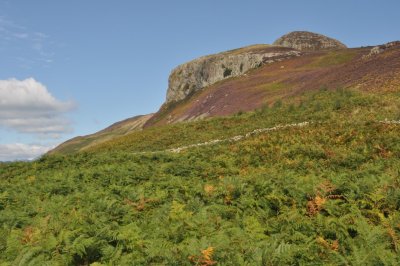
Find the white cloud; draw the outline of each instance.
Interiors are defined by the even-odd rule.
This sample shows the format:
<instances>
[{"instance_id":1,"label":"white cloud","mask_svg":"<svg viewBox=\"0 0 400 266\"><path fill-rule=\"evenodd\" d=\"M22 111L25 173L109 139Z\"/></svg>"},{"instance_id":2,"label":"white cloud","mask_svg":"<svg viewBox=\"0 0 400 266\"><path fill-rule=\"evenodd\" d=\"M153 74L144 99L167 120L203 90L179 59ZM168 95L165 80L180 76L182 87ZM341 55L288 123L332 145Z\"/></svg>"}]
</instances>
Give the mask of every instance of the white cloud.
<instances>
[{"instance_id":1,"label":"white cloud","mask_svg":"<svg viewBox=\"0 0 400 266\"><path fill-rule=\"evenodd\" d=\"M4 161L27 160L32 160L39 157L41 155L45 153L54 147L53 145L51 146L47 146L31 144L32 145L18 143L15 143L11 144L0 144L0 161Z\"/></svg>"},{"instance_id":2,"label":"white cloud","mask_svg":"<svg viewBox=\"0 0 400 266\"><path fill-rule=\"evenodd\" d=\"M52 96L44 85L31 78L23 80L12 79L6 80L0 80L0 126L7 128L13 129L21 133L26 133L40 136L53 137L57 137L65 133L71 132L71 122L63 115L74 108L74 102L63 102L58 100Z\"/></svg>"}]
</instances>

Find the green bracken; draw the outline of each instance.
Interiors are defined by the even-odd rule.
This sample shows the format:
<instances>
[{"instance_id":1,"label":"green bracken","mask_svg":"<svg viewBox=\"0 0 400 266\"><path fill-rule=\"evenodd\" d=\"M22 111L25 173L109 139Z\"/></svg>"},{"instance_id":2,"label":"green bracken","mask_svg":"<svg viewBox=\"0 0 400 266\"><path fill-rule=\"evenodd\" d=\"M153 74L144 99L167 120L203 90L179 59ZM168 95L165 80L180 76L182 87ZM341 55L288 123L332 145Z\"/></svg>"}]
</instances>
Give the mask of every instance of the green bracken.
<instances>
[{"instance_id":1,"label":"green bracken","mask_svg":"<svg viewBox=\"0 0 400 266\"><path fill-rule=\"evenodd\" d=\"M0 265L400 265L400 124L393 121L399 117L400 93L371 94L350 90L323 90L302 95L296 99L281 101L279 108L266 108L236 116L150 128L93 147L84 152L73 154L44 156L36 161L0 164ZM190 144L242 135L253 130L305 121L311 122L306 127L289 127L278 130L258 133L235 142L221 142L214 145L195 147L174 154L165 150Z\"/></svg>"}]
</instances>

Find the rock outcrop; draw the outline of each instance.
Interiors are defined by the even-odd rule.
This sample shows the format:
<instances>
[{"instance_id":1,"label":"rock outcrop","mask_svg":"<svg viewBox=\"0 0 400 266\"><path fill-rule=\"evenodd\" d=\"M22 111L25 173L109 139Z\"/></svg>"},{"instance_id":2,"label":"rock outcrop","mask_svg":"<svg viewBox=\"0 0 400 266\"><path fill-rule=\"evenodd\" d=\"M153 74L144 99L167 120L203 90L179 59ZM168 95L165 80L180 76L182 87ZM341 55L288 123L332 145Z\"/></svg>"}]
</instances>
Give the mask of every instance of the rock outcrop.
<instances>
[{"instance_id":1,"label":"rock outcrop","mask_svg":"<svg viewBox=\"0 0 400 266\"><path fill-rule=\"evenodd\" d=\"M368 54L363 57L365 59L367 59L375 55L381 54L382 53L391 48L395 47L395 46L399 47L400 45L400 41L395 41L384 44L376 46L372 48Z\"/></svg>"},{"instance_id":2,"label":"rock outcrop","mask_svg":"<svg viewBox=\"0 0 400 266\"><path fill-rule=\"evenodd\" d=\"M166 103L176 102L184 99L190 94L224 79L239 76L250 70L266 64L284 60L293 57L301 55L301 51L312 51L340 49L348 48L344 44L336 40L323 35L304 31L296 31L285 35L276 40L273 45L256 45L242 48L218 54L202 57L181 65L174 69L171 73L168 86Z\"/></svg>"},{"instance_id":3,"label":"rock outcrop","mask_svg":"<svg viewBox=\"0 0 400 266\"><path fill-rule=\"evenodd\" d=\"M348 48L344 44L334 39L320 34L304 31L295 31L282 36L273 43L274 45L292 48L302 51L317 51L322 50L341 49Z\"/></svg>"},{"instance_id":4,"label":"rock outcrop","mask_svg":"<svg viewBox=\"0 0 400 266\"><path fill-rule=\"evenodd\" d=\"M181 65L175 68L171 73L169 80L166 103L176 102L184 99L189 95L196 91L222 80L232 77L239 76L250 70L269 63L280 61L300 55L302 53L292 48L269 46L271 45L254 45L213 55L205 56Z\"/></svg>"}]
</instances>

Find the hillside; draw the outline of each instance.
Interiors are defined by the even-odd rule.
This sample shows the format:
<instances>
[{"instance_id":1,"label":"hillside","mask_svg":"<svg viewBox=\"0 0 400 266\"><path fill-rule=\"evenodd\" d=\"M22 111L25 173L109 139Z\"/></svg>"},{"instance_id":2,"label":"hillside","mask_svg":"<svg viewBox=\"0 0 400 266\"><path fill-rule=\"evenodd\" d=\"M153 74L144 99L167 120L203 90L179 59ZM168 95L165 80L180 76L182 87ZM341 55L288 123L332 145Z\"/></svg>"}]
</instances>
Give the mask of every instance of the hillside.
<instances>
[{"instance_id":1,"label":"hillside","mask_svg":"<svg viewBox=\"0 0 400 266\"><path fill-rule=\"evenodd\" d=\"M208 60L233 60L224 57L262 49L261 54L294 51L299 55L280 57L234 76L226 77L204 87L193 87L194 91L175 101L167 101L156 114L128 119L95 134L69 141L36 161L0 164L0 265L272 265L400 265L400 42L395 42L374 47L297 50L285 47L257 45L199 59L204 65L213 66ZM196 83L203 78L191 80L182 70L182 80ZM195 60L180 67L191 69L200 61ZM320 47L321 42L315 42L315 47Z\"/></svg>"},{"instance_id":2,"label":"hillside","mask_svg":"<svg viewBox=\"0 0 400 266\"><path fill-rule=\"evenodd\" d=\"M335 49L333 50L344 49L348 47L337 40L320 34L304 31L295 31L284 35L276 40L272 45L287 47L296 49L302 51L311 51L330 50Z\"/></svg>"},{"instance_id":3,"label":"hillside","mask_svg":"<svg viewBox=\"0 0 400 266\"><path fill-rule=\"evenodd\" d=\"M60 153L73 153L77 152L82 151L94 145L97 145L107 141L127 134L142 129L144 124L150 119L153 114L147 114L149 115L136 116L116 123L96 133L84 136L79 136L65 142L61 144L54 149L49 152L49 154Z\"/></svg>"},{"instance_id":4,"label":"hillside","mask_svg":"<svg viewBox=\"0 0 400 266\"><path fill-rule=\"evenodd\" d=\"M90 148L88 152L65 156L48 155L33 163L12 163L0 168L0 225L0 261L5 265L110 265L257 265L396 265L400 263L398 253L400 234L399 192L400 148L400 90L389 92L321 89L315 92L302 93L296 100L286 99L270 107L230 117L210 119L149 128ZM168 149L225 138L230 140L174 151ZM301 126L284 126L300 122L308 122ZM231 139L242 134L242 139ZM254 131L261 128L270 130Z\"/></svg>"},{"instance_id":5,"label":"hillside","mask_svg":"<svg viewBox=\"0 0 400 266\"><path fill-rule=\"evenodd\" d=\"M231 115L240 111L250 111L286 98L293 98L305 91L317 90L323 88L329 89L346 88L358 88L362 90L392 90L397 89L400 83L400 45L396 45L381 53L367 57L373 47L345 49L329 51L310 52L301 56L265 65L250 71L246 75L222 81L210 86L179 102L165 105L146 123L145 127L207 117Z\"/></svg>"},{"instance_id":6,"label":"hillside","mask_svg":"<svg viewBox=\"0 0 400 266\"><path fill-rule=\"evenodd\" d=\"M160 110L153 115L146 116L133 130L139 130L143 127L149 127L207 118L232 115L241 112L253 111L267 105L271 106L276 102L284 99L295 98L305 91L313 91L321 89L356 88L365 91L387 91L396 90L400 83L400 42L395 42L374 47L348 48L338 41L319 34L304 32L294 32L281 37L272 45L254 45L199 58L179 66L172 71L170 76L166 102L161 106ZM68 153L84 150L99 143L128 134L130 130L118 131L106 130L106 135L102 131L88 136L78 137L64 143L51 152L53 153ZM127 129L135 118L128 119ZM312 48L299 50L303 46ZM228 68L229 76L224 76Z\"/></svg>"}]
</instances>

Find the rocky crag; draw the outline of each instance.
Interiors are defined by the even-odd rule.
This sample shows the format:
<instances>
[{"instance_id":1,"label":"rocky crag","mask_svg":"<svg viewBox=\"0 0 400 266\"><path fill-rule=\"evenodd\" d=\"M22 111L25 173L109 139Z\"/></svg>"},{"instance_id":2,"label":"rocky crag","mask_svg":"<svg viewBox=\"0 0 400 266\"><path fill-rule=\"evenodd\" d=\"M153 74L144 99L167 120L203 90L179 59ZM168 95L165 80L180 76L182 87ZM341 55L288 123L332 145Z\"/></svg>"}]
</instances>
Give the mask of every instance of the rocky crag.
<instances>
[{"instance_id":1,"label":"rocky crag","mask_svg":"<svg viewBox=\"0 0 400 266\"><path fill-rule=\"evenodd\" d=\"M171 73L169 80L169 85L167 93L166 103L176 102L184 99L189 95L196 91L222 80L233 77L239 76L252 69L275 62L280 61L301 55L301 52L291 48L278 47L267 45L255 45L213 55L205 56L183 64L175 68Z\"/></svg>"},{"instance_id":2,"label":"rocky crag","mask_svg":"<svg viewBox=\"0 0 400 266\"><path fill-rule=\"evenodd\" d=\"M282 36L276 40L272 45L287 47L296 49L302 51L316 51L325 50L344 49L348 47L339 41L329 37L320 34L304 31L295 31Z\"/></svg>"},{"instance_id":3,"label":"rocky crag","mask_svg":"<svg viewBox=\"0 0 400 266\"><path fill-rule=\"evenodd\" d=\"M346 46L338 41L320 34L302 31L296 31L285 35L276 40L273 45L255 45L221 53L202 57L183 64L175 68L171 73L167 92L166 103L176 102L184 99L189 95L203 88L225 79L242 75L248 71L263 65L281 61L295 57L300 56L303 51L312 51L347 48Z\"/></svg>"},{"instance_id":4,"label":"rocky crag","mask_svg":"<svg viewBox=\"0 0 400 266\"><path fill-rule=\"evenodd\" d=\"M388 50L396 47L400 47L400 41L394 41L385 44L376 46L371 49L369 54L368 54L362 57L365 59L368 59L374 56L382 53Z\"/></svg>"}]
</instances>

